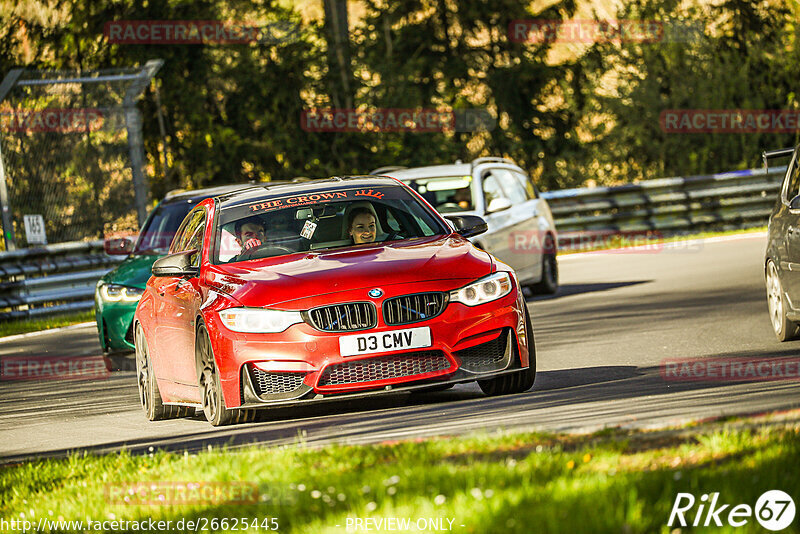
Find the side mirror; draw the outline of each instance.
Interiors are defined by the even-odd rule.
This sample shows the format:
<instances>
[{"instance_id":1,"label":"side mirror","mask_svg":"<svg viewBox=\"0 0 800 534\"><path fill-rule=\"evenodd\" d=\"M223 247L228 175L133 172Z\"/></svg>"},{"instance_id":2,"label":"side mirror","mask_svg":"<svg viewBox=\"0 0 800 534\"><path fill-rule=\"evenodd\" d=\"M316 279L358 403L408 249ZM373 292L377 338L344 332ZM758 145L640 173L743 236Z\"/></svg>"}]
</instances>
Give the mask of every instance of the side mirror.
<instances>
[{"instance_id":1,"label":"side mirror","mask_svg":"<svg viewBox=\"0 0 800 534\"><path fill-rule=\"evenodd\" d=\"M487 207L487 213L492 213L502 211L510 208L512 205L511 201L508 198L502 197L492 199Z\"/></svg>"},{"instance_id":2,"label":"side mirror","mask_svg":"<svg viewBox=\"0 0 800 534\"><path fill-rule=\"evenodd\" d=\"M472 215L455 215L446 217L453 225L457 233L466 238L482 234L488 230L488 226L485 220L478 216Z\"/></svg>"},{"instance_id":3,"label":"side mirror","mask_svg":"<svg viewBox=\"0 0 800 534\"><path fill-rule=\"evenodd\" d=\"M791 199L791 200L789 204L789 209L792 210L796 210L800 211L800 195L798 195Z\"/></svg>"},{"instance_id":4,"label":"side mirror","mask_svg":"<svg viewBox=\"0 0 800 534\"><path fill-rule=\"evenodd\" d=\"M198 273L198 268L192 264L195 256L199 252L196 250L191 250L168 255L155 261L152 266L152 275L158 277L173 277L196 276Z\"/></svg>"},{"instance_id":5,"label":"side mirror","mask_svg":"<svg viewBox=\"0 0 800 534\"><path fill-rule=\"evenodd\" d=\"M133 252L134 243L134 239L130 237L124 237L120 238L105 239L104 243L104 250L107 255L128 255Z\"/></svg>"}]
</instances>

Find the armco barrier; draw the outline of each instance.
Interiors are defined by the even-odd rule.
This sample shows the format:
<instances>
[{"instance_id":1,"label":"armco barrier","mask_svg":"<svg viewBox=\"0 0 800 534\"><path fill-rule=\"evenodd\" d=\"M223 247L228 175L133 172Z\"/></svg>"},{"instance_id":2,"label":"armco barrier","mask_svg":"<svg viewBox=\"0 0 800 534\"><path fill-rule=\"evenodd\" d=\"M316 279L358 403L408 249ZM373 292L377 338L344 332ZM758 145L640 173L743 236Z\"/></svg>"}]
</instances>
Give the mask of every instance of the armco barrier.
<instances>
[{"instance_id":1,"label":"armco barrier","mask_svg":"<svg viewBox=\"0 0 800 534\"><path fill-rule=\"evenodd\" d=\"M56 313L87 310L93 307L93 297L96 281L121 261L122 257L105 255L102 241L64 243L29 249L23 249L0 253L0 320L32 317Z\"/></svg>"},{"instance_id":2,"label":"armco barrier","mask_svg":"<svg viewBox=\"0 0 800 534\"><path fill-rule=\"evenodd\" d=\"M588 230L633 231L657 230L663 232L695 231L722 226L743 227L765 225L775 203L787 167L774 167L767 172L763 169L738 171L709 175L658 179L612 187L583 188L548 192L541 194L548 202L560 232L572 232Z\"/></svg>"},{"instance_id":3,"label":"armco barrier","mask_svg":"<svg viewBox=\"0 0 800 534\"><path fill-rule=\"evenodd\" d=\"M584 188L542 193L549 204L560 232L603 231L624 232L654 230L664 233L701 230L718 226L739 227L765 225L776 200L786 168L775 167L767 173L763 169L737 171L712 175L659 179L612 187ZM0 320L36 316L67 311L91 309L96 281L121 260L121 256L109 256L104 253L102 241L62 244L0 253Z\"/></svg>"}]
</instances>

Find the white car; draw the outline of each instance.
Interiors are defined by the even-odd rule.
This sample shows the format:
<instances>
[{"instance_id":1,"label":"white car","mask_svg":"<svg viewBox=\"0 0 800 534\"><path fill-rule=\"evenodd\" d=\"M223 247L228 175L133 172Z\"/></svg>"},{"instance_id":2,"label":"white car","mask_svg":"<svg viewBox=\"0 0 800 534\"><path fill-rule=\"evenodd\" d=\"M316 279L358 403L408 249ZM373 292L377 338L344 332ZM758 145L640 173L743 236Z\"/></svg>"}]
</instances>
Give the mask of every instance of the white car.
<instances>
[{"instance_id":1,"label":"white car","mask_svg":"<svg viewBox=\"0 0 800 534\"><path fill-rule=\"evenodd\" d=\"M475 245L489 252L512 267L516 272L521 285L528 287L535 293L553 294L558 290L557 235L554 220L547 203L539 194L537 188L523 170L508 159L488 157L464 163L413 168L385 167L375 170L370 174L394 177L411 186L441 214L454 215L477 215L485 219L489 231L471 240Z\"/></svg>"}]
</instances>

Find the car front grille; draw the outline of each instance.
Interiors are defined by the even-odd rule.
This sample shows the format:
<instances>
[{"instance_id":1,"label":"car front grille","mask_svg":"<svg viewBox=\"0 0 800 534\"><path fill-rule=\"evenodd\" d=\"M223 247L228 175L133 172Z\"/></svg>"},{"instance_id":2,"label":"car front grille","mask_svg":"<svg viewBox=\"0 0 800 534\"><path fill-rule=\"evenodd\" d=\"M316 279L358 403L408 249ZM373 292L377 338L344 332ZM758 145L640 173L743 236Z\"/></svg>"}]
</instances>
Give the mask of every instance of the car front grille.
<instances>
[{"instance_id":1,"label":"car front grille","mask_svg":"<svg viewBox=\"0 0 800 534\"><path fill-rule=\"evenodd\" d=\"M400 325L414 323L423 321L439 315L444 309L447 303L447 294L442 292L428 292L401 296L388 299L383 303L383 316L384 322L388 325Z\"/></svg>"},{"instance_id":2,"label":"car front grille","mask_svg":"<svg viewBox=\"0 0 800 534\"><path fill-rule=\"evenodd\" d=\"M253 386L256 394L260 396L281 394L293 392L302 386L306 373L288 372L267 372L251 366L250 369Z\"/></svg>"},{"instance_id":3,"label":"car front grille","mask_svg":"<svg viewBox=\"0 0 800 534\"><path fill-rule=\"evenodd\" d=\"M472 347L455 352L454 355L462 361L461 367L466 370L473 372L482 372L502 369L506 367L507 363L507 345L510 332L506 331L494 340Z\"/></svg>"},{"instance_id":4,"label":"car front grille","mask_svg":"<svg viewBox=\"0 0 800 534\"><path fill-rule=\"evenodd\" d=\"M319 330L340 332L362 330L376 327L377 321L377 313L374 304L367 302L357 302L325 306L311 309L306 316L310 325Z\"/></svg>"},{"instance_id":5,"label":"car front grille","mask_svg":"<svg viewBox=\"0 0 800 534\"><path fill-rule=\"evenodd\" d=\"M452 365L443 352L439 351L420 351L360 360L348 361L326 367L320 377L318 385L325 386L353 384L419 375L448 369Z\"/></svg>"}]
</instances>

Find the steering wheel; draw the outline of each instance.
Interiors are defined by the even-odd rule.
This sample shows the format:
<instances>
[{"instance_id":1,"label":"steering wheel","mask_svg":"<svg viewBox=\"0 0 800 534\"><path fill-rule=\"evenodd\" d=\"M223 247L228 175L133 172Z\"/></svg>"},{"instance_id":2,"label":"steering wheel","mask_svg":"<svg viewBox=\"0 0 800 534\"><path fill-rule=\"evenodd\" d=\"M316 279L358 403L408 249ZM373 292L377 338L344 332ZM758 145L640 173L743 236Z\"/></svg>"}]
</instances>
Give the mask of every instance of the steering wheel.
<instances>
[{"instance_id":1,"label":"steering wheel","mask_svg":"<svg viewBox=\"0 0 800 534\"><path fill-rule=\"evenodd\" d=\"M269 244L265 246L263 244L262 246L254 247L243 252L239 256L239 260L247 260L264 258L281 254L279 253L291 254L297 252L297 251L284 246ZM278 251L279 254L274 254L274 251Z\"/></svg>"}]
</instances>

